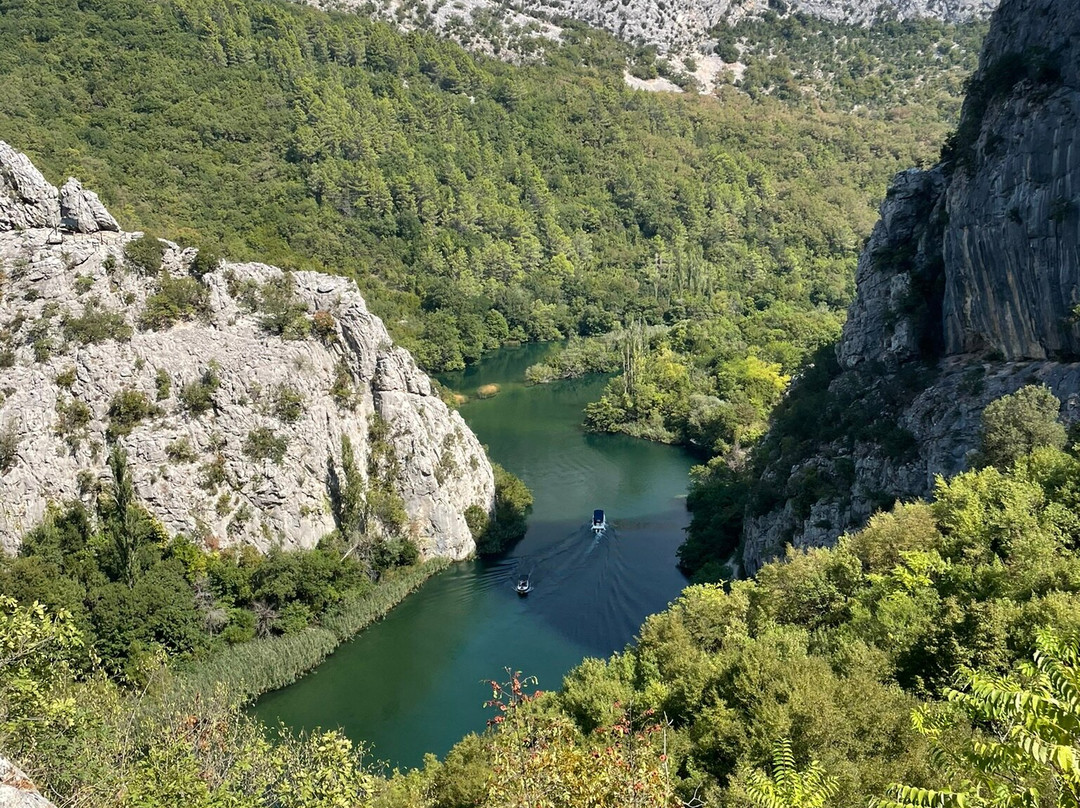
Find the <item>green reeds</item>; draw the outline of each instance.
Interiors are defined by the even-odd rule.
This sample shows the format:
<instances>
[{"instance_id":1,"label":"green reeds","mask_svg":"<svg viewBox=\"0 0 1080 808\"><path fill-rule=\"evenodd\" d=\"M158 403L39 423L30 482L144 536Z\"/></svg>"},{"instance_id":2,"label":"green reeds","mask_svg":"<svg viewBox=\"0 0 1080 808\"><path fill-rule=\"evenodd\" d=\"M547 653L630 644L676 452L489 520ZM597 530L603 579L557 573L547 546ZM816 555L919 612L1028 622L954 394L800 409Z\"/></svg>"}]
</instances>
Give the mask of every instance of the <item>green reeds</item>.
<instances>
[{"instance_id":1,"label":"green reeds","mask_svg":"<svg viewBox=\"0 0 1080 808\"><path fill-rule=\"evenodd\" d=\"M417 589L432 575L448 566L449 560L439 558L416 566L387 573L377 586L364 597L348 597L321 616L318 623L295 633L254 640L229 647L176 673L176 684L185 690L209 694L223 684L232 697L247 702L266 692L291 684L326 658L341 643L383 617L409 594Z\"/></svg>"}]
</instances>

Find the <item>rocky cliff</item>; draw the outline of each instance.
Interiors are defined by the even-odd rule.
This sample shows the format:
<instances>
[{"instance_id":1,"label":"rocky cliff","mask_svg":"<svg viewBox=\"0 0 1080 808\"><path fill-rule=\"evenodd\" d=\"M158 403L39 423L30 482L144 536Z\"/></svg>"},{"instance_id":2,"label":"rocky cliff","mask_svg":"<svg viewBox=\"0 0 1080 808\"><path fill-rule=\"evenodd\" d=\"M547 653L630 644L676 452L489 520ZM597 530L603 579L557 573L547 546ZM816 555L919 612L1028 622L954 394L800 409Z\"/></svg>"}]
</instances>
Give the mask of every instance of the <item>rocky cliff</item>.
<instances>
[{"instance_id":1,"label":"rocky cliff","mask_svg":"<svg viewBox=\"0 0 1080 808\"><path fill-rule=\"evenodd\" d=\"M308 0L321 7L353 9L373 14L406 29L430 29L471 49L514 61L539 51L538 42L561 39L563 22L571 18L608 31L626 42L655 46L662 55L704 57L715 43L708 31L720 22L732 22L768 11L803 12L835 22L866 25L884 17L913 18L930 17L954 23L990 14L999 0L688 0L676 4L659 0L526 0L512 4L490 0L412 0ZM724 64L717 61L714 72Z\"/></svg>"},{"instance_id":2,"label":"rocky cliff","mask_svg":"<svg viewBox=\"0 0 1080 808\"><path fill-rule=\"evenodd\" d=\"M466 557L475 547L463 514L473 504L490 511L494 494L493 472L480 444L458 414L447 408L405 350L394 347L382 322L370 312L352 280L307 272L285 273L271 266L198 261L197 251L123 232L99 200L72 178L58 191L24 157L0 141L0 265L3 275L0 327L0 544L11 553L25 530L41 519L49 503L92 497L113 441L127 450L138 497L171 533L184 533L212 546L245 543L258 546L310 547L334 527L334 494L345 475L342 438L348 438L355 453L354 467L372 496L404 502L406 529L424 556Z\"/></svg>"},{"instance_id":3,"label":"rocky cliff","mask_svg":"<svg viewBox=\"0 0 1080 808\"><path fill-rule=\"evenodd\" d=\"M1031 382L1047 383L1063 401L1067 420L1080 417L1080 219L1080 7L1070 0L1005 0L994 15L956 134L945 150L942 164L929 171L908 171L896 177L883 204L880 219L857 266L857 290L831 372L817 367L794 389L761 453L761 479L744 530L744 566L751 572L790 542L798 546L826 544L894 499L927 496L937 475L962 471L977 441L980 411L990 401ZM796 423L804 403L814 400L818 424Z\"/></svg>"}]
</instances>

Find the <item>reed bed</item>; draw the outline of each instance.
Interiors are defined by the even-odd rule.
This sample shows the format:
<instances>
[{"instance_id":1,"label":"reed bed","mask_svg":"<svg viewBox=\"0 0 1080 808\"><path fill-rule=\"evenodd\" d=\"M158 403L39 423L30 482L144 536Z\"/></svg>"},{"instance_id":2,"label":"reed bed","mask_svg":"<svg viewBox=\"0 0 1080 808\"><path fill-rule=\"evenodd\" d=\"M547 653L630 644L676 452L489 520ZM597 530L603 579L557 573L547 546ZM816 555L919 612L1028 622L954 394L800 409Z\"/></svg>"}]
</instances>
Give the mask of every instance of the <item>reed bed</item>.
<instances>
[{"instance_id":1,"label":"reed bed","mask_svg":"<svg viewBox=\"0 0 1080 808\"><path fill-rule=\"evenodd\" d=\"M267 692L289 685L320 663L342 643L383 617L409 594L417 589L430 577L450 565L446 559L433 559L418 566L396 571L382 580L373 591L362 597L347 598L320 617L319 623L295 633L254 640L229 647L176 673L176 682L182 690L208 695L223 685L233 698L248 702Z\"/></svg>"}]
</instances>

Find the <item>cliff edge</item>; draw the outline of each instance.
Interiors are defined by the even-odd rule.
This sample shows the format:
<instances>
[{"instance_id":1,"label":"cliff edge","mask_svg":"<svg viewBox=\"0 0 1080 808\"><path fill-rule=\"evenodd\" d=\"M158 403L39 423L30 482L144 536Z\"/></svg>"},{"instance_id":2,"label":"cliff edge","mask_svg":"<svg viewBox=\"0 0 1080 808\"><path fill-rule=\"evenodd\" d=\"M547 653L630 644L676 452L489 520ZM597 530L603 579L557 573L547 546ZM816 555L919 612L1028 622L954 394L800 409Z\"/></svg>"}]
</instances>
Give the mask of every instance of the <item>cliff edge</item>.
<instances>
[{"instance_id":1,"label":"cliff edge","mask_svg":"<svg viewBox=\"0 0 1080 808\"><path fill-rule=\"evenodd\" d=\"M0 339L0 546L15 552L23 533L41 519L49 504L94 497L112 443L127 451L137 495L170 533L185 533L209 546L310 547L335 527L335 496L348 475L361 478L367 494L369 531L405 531L425 557L465 558L476 549L463 513L473 505L490 512L494 496L493 472L482 447L458 414L446 406L406 350L394 346L381 320L369 312L354 281L311 272L288 273L267 265L222 263L177 245L123 232L98 198L71 178L60 190L49 184L26 157L0 141L0 266L3 270ZM355 461L347 470L342 445L352 446ZM379 504L400 502L405 514Z\"/></svg>"},{"instance_id":2,"label":"cliff edge","mask_svg":"<svg viewBox=\"0 0 1080 808\"><path fill-rule=\"evenodd\" d=\"M936 475L952 475L966 468L977 442L981 411L988 402L1032 382L1047 384L1062 401L1066 420L1080 418L1080 129L1080 7L1068 0L1004 0L994 15L956 132L943 152L942 163L928 171L911 170L897 175L882 206L880 219L857 265L857 293L834 357L824 356L792 389L758 455L760 476L742 533L744 569L753 572L787 545L826 545L892 501L929 495ZM813 425L805 422L810 401L816 412Z\"/></svg>"}]
</instances>

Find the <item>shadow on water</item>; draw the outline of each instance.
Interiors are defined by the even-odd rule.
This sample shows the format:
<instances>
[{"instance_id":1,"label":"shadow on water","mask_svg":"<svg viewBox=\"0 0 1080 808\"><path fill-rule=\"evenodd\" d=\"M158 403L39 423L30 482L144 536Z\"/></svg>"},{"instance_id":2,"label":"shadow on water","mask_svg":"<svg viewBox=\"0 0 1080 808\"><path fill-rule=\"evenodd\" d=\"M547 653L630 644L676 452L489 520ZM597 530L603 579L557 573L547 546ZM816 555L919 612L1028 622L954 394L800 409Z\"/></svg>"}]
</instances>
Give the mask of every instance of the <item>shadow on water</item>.
<instances>
[{"instance_id":1,"label":"shadow on water","mask_svg":"<svg viewBox=\"0 0 1080 808\"><path fill-rule=\"evenodd\" d=\"M530 387L521 383L525 368L543 357L546 345L501 351L473 368L441 379L453 389L470 395L482 384L498 384L501 392L491 398L470 400L460 411L496 460L523 479L534 493L535 505L527 536L502 557L460 563L434 578L381 621L341 648L317 670L294 685L261 698L254 710L264 719L298 728L341 727L352 738L373 743L375 756L398 766L419 766L426 751L442 755L467 732L482 730L490 713L481 706L490 693L484 682L504 675L505 667L538 677L542 689L558 688L564 674L586 656L606 656L631 642L644 617L665 607L687 583L675 567L675 553L686 525L685 494L691 457L679 449L618 436L585 435L580 427L582 407L601 394L607 379L595 377ZM605 508L611 527L598 538L589 529L592 509ZM515 583L524 572L532 572L533 590L524 598L515 593Z\"/></svg>"}]
</instances>

